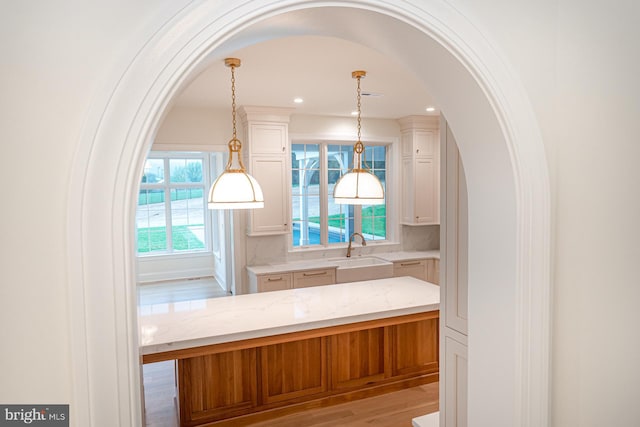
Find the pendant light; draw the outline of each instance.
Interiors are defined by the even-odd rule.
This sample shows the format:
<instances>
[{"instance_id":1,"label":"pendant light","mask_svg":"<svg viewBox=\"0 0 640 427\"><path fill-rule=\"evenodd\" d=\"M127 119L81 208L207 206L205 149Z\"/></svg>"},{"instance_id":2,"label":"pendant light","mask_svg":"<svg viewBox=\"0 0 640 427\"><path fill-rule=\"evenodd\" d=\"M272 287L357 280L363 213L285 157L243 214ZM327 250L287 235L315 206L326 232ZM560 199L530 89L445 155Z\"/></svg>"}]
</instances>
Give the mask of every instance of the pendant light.
<instances>
[{"instance_id":1,"label":"pendant light","mask_svg":"<svg viewBox=\"0 0 640 427\"><path fill-rule=\"evenodd\" d=\"M366 76L366 71L353 71L351 76L357 80L357 140L353 147L353 164L351 169L339 179L334 188L333 196L336 204L369 205L376 205L384 203L384 190L382 185L378 178L373 174L369 170L366 163L365 148L361 140L361 93L360 84L361 78Z\"/></svg>"},{"instance_id":2,"label":"pendant light","mask_svg":"<svg viewBox=\"0 0 640 427\"><path fill-rule=\"evenodd\" d=\"M252 209L264 207L264 199L262 191L258 183L252 176L248 174L242 161L242 142L237 138L236 129L235 75L235 68L240 66L241 62L236 58L225 58L225 65L231 68L232 109L233 137L228 143L229 157L225 169L212 185L209 192L208 203L209 209Z\"/></svg>"}]
</instances>

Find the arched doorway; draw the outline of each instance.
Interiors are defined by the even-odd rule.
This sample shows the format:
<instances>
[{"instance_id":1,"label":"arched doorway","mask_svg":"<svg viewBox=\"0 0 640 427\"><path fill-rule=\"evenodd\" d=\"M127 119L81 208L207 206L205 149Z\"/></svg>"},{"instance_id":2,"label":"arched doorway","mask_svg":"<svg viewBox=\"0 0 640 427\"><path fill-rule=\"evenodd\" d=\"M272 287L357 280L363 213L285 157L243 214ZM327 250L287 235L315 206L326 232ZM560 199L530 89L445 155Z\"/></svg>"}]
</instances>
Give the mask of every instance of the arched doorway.
<instances>
[{"instance_id":1,"label":"arched doorway","mask_svg":"<svg viewBox=\"0 0 640 427\"><path fill-rule=\"evenodd\" d=\"M139 386L132 221L138 174L164 110L189 76L207 64L207 58L260 39L295 33L333 35L375 48L401 62L418 75L434 95L455 131L468 178L469 210L469 419L476 425L547 425L548 374L549 238L549 187L541 138L530 106L516 78L480 32L458 10L435 1L346 1L326 3L310 1L255 1L238 4L191 4L179 12L146 42L143 49L95 102L85 129L72 177L69 207L70 241L69 245L73 359L78 375L74 380L75 415L79 425L112 425L116 416L122 425L136 425L140 418ZM357 13L357 27L353 26L353 13ZM336 13L339 6L347 13Z\"/></svg>"}]
</instances>

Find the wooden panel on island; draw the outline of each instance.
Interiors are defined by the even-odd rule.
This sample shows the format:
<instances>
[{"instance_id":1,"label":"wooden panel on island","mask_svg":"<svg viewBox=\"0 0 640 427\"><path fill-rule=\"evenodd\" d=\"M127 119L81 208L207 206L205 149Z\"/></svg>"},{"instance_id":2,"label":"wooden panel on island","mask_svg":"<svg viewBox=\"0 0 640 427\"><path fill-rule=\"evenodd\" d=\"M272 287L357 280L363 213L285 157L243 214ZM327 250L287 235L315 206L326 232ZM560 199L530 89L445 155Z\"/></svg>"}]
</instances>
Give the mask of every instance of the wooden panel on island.
<instances>
[{"instance_id":1,"label":"wooden panel on island","mask_svg":"<svg viewBox=\"0 0 640 427\"><path fill-rule=\"evenodd\" d=\"M334 390L358 387L378 382L389 376L388 346L390 341L384 337L389 330L385 327L380 327L333 335L330 337L331 349L331 385Z\"/></svg>"},{"instance_id":2,"label":"wooden panel on island","mask_svg":"<svg viewBox=\"0 0 640 427\"><path fill-rule=\"evenodd\" d=\"M161 360L178 359L178 392L180 427L245 425L313 407L335 404L438 381L438 332L439 310L431 311L283 334L159 353L142 357L145 363Z\"/></svg>"},{"instance_id":3,"label":"wooden panel on island","mask_svg":"<svg viewBox=\"0 0 640 427\"><path fill-rule=\"evenodd\" d=\"M187 358L178 360L178 372L179 390L189 392L180 394L180 417L182 426L194 426L207 422L226 418L247 413L257 406L256 348L247 349Z\"/></svg>"},{"instance_id":4,"label":"wooden panel on island","mask_svg":"<svg viewBox=\"0 0 640 427\"><path fill-rule=\"evenodd\" d=\"M416 342L422 343L427 342L439 342L439 331L438 318L395 325L393 326L393 332L392 373L394 376L403 375L412 375L420 373L427 373L438 372L438 359L439 355L437 346L423 347L419 347L412 344Z\"/></svg>"},{"instance_id":5,"label":"wooden panel on island","mask_svg":"<svg viewBox=\"0 0 640 427\"><path fill-rule=\"evenodd\" d=\"M299 398L312 395L326 391L327 387L326 378L326 340L321 337L264 346L260 348L260 359L262 386L262 402L266 404Z\"/></svg>"}]
</instances>

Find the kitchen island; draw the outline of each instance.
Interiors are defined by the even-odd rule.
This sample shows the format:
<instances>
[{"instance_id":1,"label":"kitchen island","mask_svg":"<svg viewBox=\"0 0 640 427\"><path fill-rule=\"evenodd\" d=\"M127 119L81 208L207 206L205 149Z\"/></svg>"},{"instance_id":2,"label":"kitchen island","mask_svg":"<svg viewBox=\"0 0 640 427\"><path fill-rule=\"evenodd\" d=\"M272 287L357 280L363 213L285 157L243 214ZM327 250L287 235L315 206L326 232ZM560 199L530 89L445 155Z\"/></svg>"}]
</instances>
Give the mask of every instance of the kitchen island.
<instances>
[{"instance_id":1,"label":"kitchen island","mask_svg":"<svg viewBox=\"0 0 640 427\"><path fill-rule=\"evenodd\" d=\"M207 425L239 425L274 417L306 408L343 402L438 380L438 329L439 287L410 276L351 283L167 304L162 313L154 313L153 308L141 306L139 317L142 362L149 363L166 360L176 360L180 424L184 426Z\"/></svg>"}]
</instances>

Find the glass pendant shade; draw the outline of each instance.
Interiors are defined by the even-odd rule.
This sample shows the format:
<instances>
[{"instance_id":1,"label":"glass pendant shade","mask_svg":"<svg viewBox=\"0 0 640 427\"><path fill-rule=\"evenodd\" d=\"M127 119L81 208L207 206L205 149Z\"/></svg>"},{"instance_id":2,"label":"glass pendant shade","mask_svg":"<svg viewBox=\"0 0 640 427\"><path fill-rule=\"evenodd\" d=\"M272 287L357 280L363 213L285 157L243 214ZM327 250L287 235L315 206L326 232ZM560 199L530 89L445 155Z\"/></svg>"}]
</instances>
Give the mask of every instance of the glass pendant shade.
<instances>
[{"instance_id":1,"label":"glass pendant shade","mask_svg":"<svg viewBox=\"0 0 640 427\"><path fill-rule=\"evenodd\" d=\"M351 76L357 79L357 128L358 130L357 141L354 145L353 166L349 171L339 179L334 188L333 196L336 204L367 205L375 205L384 204L384 189L380 180L365 167L366 161L363 160L365 148L361 140L361 100L360 79L367 74L363 71L354 71Z\"/></svg>"},{"instance_id":2,"label":"glass pendant shade","mask_svg":"<svg viewBox=\"0 0 640 427\"><path fill-rule=\"evenodd\" d=\"M208 201L208 207L211 209L251 209L264 207L264 199L262 191L256 180L250 175L246 173L238 171L225 171L219 176L210 189Z\"/></svg>"},{"instance_id":3,"label":"glass pendant shade","mask_svg":"<svg viewBox=\"0 0 640 427\"><path fill-rule=\"evenodd\" d=\"M216 180L210 188L208 199L208 209L255 209L264 207L264 200L263 193L259 184L252 176L248 174L242 162L241 155L242 144L236 137L235 80L234 69L240 65L240 60L235 58L227 58L224 63L231 68L232 82L232 103L233 137L228 143L229 151L229 158L224 171Z\"/></svg>"},{"instance_id":4,"label":"glass pendant shade","mask_svg":"<svg viewBox=\"0 0 640 427\"><path fill-rule=\"evenodd\" d=\"M381 183L377 177L368 171L363 169L358 170L354 169L341 177L334 188L334 195L335 203L340 204L367 205L373 205L384 204L384 190Z\"/></svg>"},{"instance_id":5,"label":"glass pendant shade","mask_svg":"<svg viewBox=\"0 0 640 427\"><path fill-rule=\"evenodd\" d=\"M264 200L263 193L259 184L252 176L247 173L240 157L241 153L241 145L240 141L234 138L229 143L229 158L224 171L216 180L210 188L208 200L208 207L211 209L255 209L264 207Z\"/></svg>"}]
</instances>

